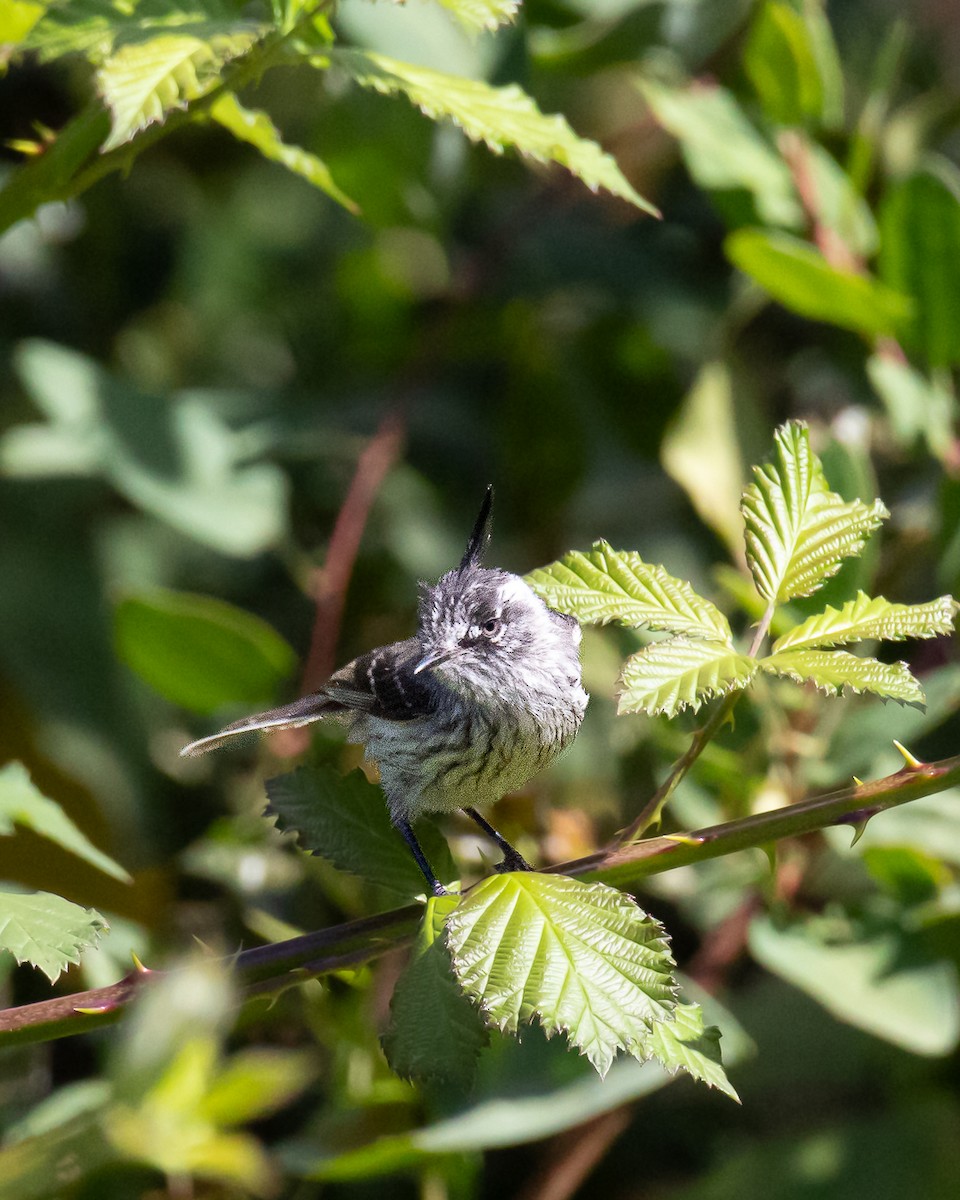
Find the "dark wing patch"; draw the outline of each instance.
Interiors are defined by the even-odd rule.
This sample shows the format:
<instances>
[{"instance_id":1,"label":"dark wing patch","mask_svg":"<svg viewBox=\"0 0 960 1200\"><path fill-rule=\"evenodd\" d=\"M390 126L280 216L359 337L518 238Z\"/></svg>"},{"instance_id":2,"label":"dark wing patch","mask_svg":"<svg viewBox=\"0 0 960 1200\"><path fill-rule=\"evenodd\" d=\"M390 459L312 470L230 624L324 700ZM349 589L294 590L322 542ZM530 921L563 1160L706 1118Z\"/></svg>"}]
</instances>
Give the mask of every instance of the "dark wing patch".
<instances>
[{"instance_id":1,"label":"dark wing patch","mask_svg":"<svg viewBox=\"0 0 960 1200\"><path fill-rule=\"evenodd\" d=\"M414 668L422 653L419 641L409 640L380 648L357 658L332 676L323 691L335 705L387 720L408 721L433 713L437 707L436 685L426 674L414 675Z\"/></svg>"}]
</instances>

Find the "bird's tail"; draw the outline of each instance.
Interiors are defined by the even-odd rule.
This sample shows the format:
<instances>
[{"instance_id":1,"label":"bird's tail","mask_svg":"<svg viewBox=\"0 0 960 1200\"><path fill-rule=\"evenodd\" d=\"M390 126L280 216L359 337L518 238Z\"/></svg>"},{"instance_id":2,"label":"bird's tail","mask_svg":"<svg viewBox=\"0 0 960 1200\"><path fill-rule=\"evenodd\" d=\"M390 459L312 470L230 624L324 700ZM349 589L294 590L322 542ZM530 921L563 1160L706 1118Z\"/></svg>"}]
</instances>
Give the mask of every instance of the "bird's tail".
<instances>
[{"instance_id":1,"label":"bird's tail","mask_svg":"<svg viewBox=\"0 0 960 1200\"><path fill-rule=\"evenodd\" d=\"M307 725L343 709L328 696L321 692L304 697L287 705L249 716L226 726L218 732L188 744L179 752L182 757L194 757L216 749L235 738L261 731L295 728Z\"/></svg>"}]
</instances>

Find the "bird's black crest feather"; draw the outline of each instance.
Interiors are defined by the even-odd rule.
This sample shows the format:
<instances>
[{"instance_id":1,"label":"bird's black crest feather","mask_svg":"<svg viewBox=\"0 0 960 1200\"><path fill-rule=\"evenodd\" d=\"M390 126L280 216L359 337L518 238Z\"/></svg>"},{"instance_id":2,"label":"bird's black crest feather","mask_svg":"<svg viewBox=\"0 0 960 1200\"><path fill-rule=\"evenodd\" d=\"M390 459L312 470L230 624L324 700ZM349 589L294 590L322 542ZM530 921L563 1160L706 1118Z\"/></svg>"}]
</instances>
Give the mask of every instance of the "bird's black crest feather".
<instances>
[{"instance_id":1,"label":"bird's black crest feather","mask_svg":"<svg viewBox=\"0 0 960 1200\"><path fill-rule=\"evenodd\" d=\"M461 573L473 567L479 567L486 549L491 537L492 523L493 487L489 484L483 502L458 570Z\"/></svg>"}]
</instances>

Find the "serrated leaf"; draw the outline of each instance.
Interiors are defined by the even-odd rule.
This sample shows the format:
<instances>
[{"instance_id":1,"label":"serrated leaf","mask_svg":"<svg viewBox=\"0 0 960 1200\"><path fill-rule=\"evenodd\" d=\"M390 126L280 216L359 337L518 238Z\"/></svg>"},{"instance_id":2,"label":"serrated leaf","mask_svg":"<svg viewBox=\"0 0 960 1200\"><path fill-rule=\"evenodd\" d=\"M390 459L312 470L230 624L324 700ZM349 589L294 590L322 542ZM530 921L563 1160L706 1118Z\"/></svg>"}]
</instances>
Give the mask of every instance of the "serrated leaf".
<instances>
[{"instance_id":1,"label":"serrated leaf","mask_svg":"<svg viewBox=\"0 0 960 1200\"><path fill-rule=\"evenodd\" d=\"M858 501L848 503L829 489L821 464L810 448L808 427L798 422L789 422L775 433L777 461L754 468L755 482L746 488L741 504L746 526L747 557L759 594L777 604L814 592L823 581L838 572L843 558L860 553L868 536L888 514L880 500L868 505Z\"/></svg>"},{"instance_id":2,"label":"serrated leaf","mask_svg":"<svg viewBox=\"0 0 960 1200\"><path fill-rule=\"evenodd\" d=\"M431 119L449 117L474 141L483 142L497 154L510 147L543 164L556 163L567 168L593 191L603 189L654 215L658 211L631 187L613 158L592 141L579 137L561 115L543 115L532 98L516 84L500 87L395 60L379 54L357 50L335 49L312 61L323 68L332 63L344 70L358 83L386 95L404 94Z\"/></svg>"},{"instance_id":3,"label":"serrated leaf","mask_svg":"<svg viewBox=\"0 0 960 1200\"><path fill-rule=\"evenodd\" d=\"M443 936L445 919L460 901L458 896L429 897L413 957L396 983L391 1004L391 1024L383 1038L384 1051L392 1069L399 1075L414 1081L440 1080L464 1092L472 1082L479 1052L488 1042L488 1033L475 1007L465 995L453 973L449 954Z\"/></svg>"},{"instance_id":4,"label":"serrated leaf","mask_svg":"<svg viewBox=\"0 0 960 1200\"><path fill-rule=\"evenodd\" d=\"M757 664L754 660L733 650L728 644L712 641L696 641L679 637L652 644L625 661L618 684L618 710L619 714L639 712L671 716L688 707L696 712L706 700L746 686L756 672Z\"/></svg>"},{"instance_id":5,"label":"serrated leaf","mask_svg":"<svg viewBox=\"0 0 960 1200\"><path fill-rule=\"evenodd\" d=\"M111 132L102 149L106 152L123 144L148 125L162 122L171 110L185 107L219 84L221 70L228 62L246 53L266 32L266 27L248 22L211 22L193 32L163 33L148 40L123 45L107 58L97 72L97 87L113 116Z\"/></svg>"},{"instance_id":6,"label":"serrated leaf","mask_svg":"<svg viewBox=\"0 0 960 1200\"><path fill-rule=\"evenodd\" d=\"M466 992L476 1000L488 1021L503 1031L516 1032L519 1025L537 1019L549 1037L561 1031L603 1076L619 1052L624 1050L642 1061L652 1056L651 1031L656 1022L668 1019L677 1005L674 966L664 928L623 894L601 883L586 884L564 876L524 872L491 876L472 889L447 921L447 939L456 973Z\"/></svg>"},{"instance_id":7,"label":"serrated leaf","mask_svg":"<svg viewBox=\"0 0 960 1200\"><path fill-rule=\"evenodd\" d=\"M26 768L21 762L11 762L0 768L0 835L12 833L14 825L22 826L54 842L105 873L123 882L130 883L131 878L124 868L96 847L74 823L57 803L42 794L32 781Z\"/></svg>"},{"instance_id":8,"label":"serrated leaf","mask_svg":"<svg viewBox=\"0 0 960 1200\"><path fill-rule=\"evenodd\" d=\"M656 1023L652 1028L651 1043L653 1054L666 1069L673 1071L682 1070L699 1080L722 1091L739 1103L739 1096L727 1076L722 1064L720 1048L721 1032L716 1026L705 1027L701 1007L697 1004L677 1004L670 1019Z\"/></svg>"},{"instance_id":9,"label":"serrated leaf","mask_svg":"<svg viewBox=\"0 0 960 1200\"><path fill-rule=\"evenodd\" d=\"M848 688L856 693L869 692L903 703L922 706L925 702L922 688L904 663L886 664L872 658L861 657L840 650L793 649L773 654L759 661L760 668L766 673L786 676L798 682L811 682L828 694L839 694Z\"/></svg>"},{"instance_id":10,"label":"serrated leaf","mask_svg":"<svg viewBox=\"0 0 960 1200\"><path fill-rule=\"evenodd\" d=\"M437 0L446 9L467 29L473 31L494 31L500 26L515 19L521 0Z\"/></svg>"},{"instance_id":11,"label":"serrated leaf","mask_svg":"<svg viewBox=\"0 0 960 1200\"><path fill-rule=\"evenodd\" d=\"M330 766L303 767L267 781L266 790L270 801L266 814L276 816L278 829L295 833L302 848L323 857L339 868L409 898L423 893L427 885L402 838L390 822L383 793L357 769L344 776ZM420 821L415 832L440 882L453 881L458 875L445 840L431 821Z\"/></svg>"},{"instance_id":12,"label":"serrated leaf","mask_svg":"<svg viewBox=\"0 0 960 1200\"><path fill-rule=\"evenodd\" d=\"M85 909L59 896L47 892L27 893L1 892L0 897L0 949L10 952L18 963L28 962L42 970L53 983L68 965L79 963L81 950L95 944L107 925L103 917L93 909Z\"/></svg>"},{"instance_id":13,"label":"serrated leaf","mask_svg":"<svg viewBox=\"0 0 960 1200\"><path fill-rule=\"evenodd\" d=\"M238 139L256 147L265 158L280 164L321 190L353 214L359 213L358 205L337 186L326 164L311 152L284 142L279 132L265 112L245 109L232 93L225 93L210 108L210 116Z\"/></svg>"},{"instance_id":14,"label":"serrated leaf","mask_svg":"<svg viewBox=\"0 0 960 1200\"><path fill-rule=\"evenodd\" d=\"M753 279L775 300L801 316L872 336L894 336L910 318L913 307L910 298L867 275L834 267L811 244L789 234L757 228L743 228L729 235L724 244L725 253L735 267Z\"/></svg>"},{"instance_id":15,"label":"serrated leaf","mask_svg":"<svg viewBox=\"0 0 960 1200\"><path fill-rule=\"evenodd\" d=\"M698 595L688 583L670 576L661 566L646 564L636 552L616 551L604 541L598 541L589 553L570 552L557 562L529 573L526 580L551 608L574 616L583 623L603 624L615 620L632 627L645 625L654 630L729 642L732 635L726 617L709 601Z\"/></svg>"},{"instance_id":16,"label":"serrated leaf","mask_svg":"<svg viewBox=\"0 0 960 1200\"><path fill-rule=\"evenodd\" d=\"M860 591L856 598L848 602L839 610L828 605L822 613L813 615L778 639L771 648L774 653L789 649L834 646L864 640L903 640L907 638L923 639L949 633L953 630L953 620L959 605L948 595L924 604L912 605L893 603L882 597L872 598Z\"/></svg>"}]
</instances>

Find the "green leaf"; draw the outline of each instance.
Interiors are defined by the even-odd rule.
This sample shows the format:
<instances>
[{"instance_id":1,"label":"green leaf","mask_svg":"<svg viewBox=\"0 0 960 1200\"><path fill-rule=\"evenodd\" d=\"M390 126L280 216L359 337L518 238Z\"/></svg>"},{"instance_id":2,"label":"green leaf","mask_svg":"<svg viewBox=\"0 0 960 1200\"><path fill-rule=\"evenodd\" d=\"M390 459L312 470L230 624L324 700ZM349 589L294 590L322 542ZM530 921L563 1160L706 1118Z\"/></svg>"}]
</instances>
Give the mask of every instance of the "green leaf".
<instances>
[{"instance_id":1,"label":"green leaf","mask_svg":"<svg viewBox=\"0 0 960 1200\"><path fill-rule=\"evenodd\" d=\"M678 1004L671 1015L671 1019L658 1022L653 1026L651 1044L655 1057L669 1070L682 1070L699 1080L722 1091L739 1103L739 1096L728 1079L721 1060L720 1045L721 1033L716 1026L705 1027L701 1007L697 1004Z\"/></svg>"},{"instance_id":2,"label":"green leaf","mask_svg":"<svg viewBox=\"0 0 960 1200\"><path fill-rule=\"evenodd\" d=\"M839 1019L915 1053L929 1055L950 1054L960 1037L960 1013L954 968L948 962L924 960L898 930L853 938L851 930L832 930L828 922L813 920L778 929L770 919L762 916L750 923L750 951L760 963L812 997Z\"/></svg>"},{"instance_id":3,"label":"green leaf","mask_svg":"<svg viewBox=\"0 0 960 1200\"><path fill-rule=\"evenodd\" d=\"M783 650L760 660L759 665L764 672L786 676L798 682L810 682L828 694L839 694L847 688L857 693L869 692L903 703L923 706L924 696L921 686L904 663L886 664L872 658L864 658L842 651L829 651L809 649Z\"/></svg>"},{"instance_id":4,"label":"green leaf","mask_svg":"<svg viewBox=\"0 0 960 1200\"><path fill-rule=\"evenodd\" d=\"M654 1053L650 1037L655 1023L669 1018L676 1005L674 966L664 929L628 897L601 883L588 884L563 876L524 872L491 876L472 889L447 921L447 937L455 971L466 992L476 1000L488 1021L505 1032L516 1032L519 1025L537 1019L549 1037L561 1031L603 1076L622 1049L642 1061Z\"/></svg>"},{"instance_id":5,"label":"green leaf","mask_svg":"<svg viewBox=\"0 0 960 1200\"><path fill-rule=\"evenodd\" d=\"M283 1107L303 1091L317 1073L304 1049L284 1050L264 1047L238 1052L218 1071L198 1105L198 1116L220 1127L237 1125L265 1117Z\"/></svg>"},{"instance_id":6,"label":"green leaf","mask_svg":"<svg viewBox=\"0 0 960 1200\"><path fill-rule=\"evenodd\" d=\"M245 706L268 705L276 700L279 689L295 669L296 657L288 643L261 619L217 598L158 589L123 597L116 606L114 616L115 643L119 657L164 698L191 711L206 715L230 705Z\"/></svg>"},{"instance_id":7,"label":"green leaf","mask_svg":"<svg viewBox=\"0 0 960 1200\"><path fill-rule=\"evenodd\" d=\"M788 234L746 227L733 233L725 240L725 251L732 264L756 281L774 299L801 316L872 336L882 335L895 336L912 314L910 298L867 275L838 269L830 265L821 253L804 241Z\"/></svg>"},{"instance_id":8,"label":"green leaf","mask_svg":"<svg viewBox=\"0 0 960 1200\"><path fill-rule=\"evenodd\" d=\"M938 380L928 379L895 354L880 351L867 361L867 373L871 384L884 405L894 436L906 448L912 448L917 441L923 438L930 453L942 460L951 452L954 442L953 432L958 413L957 401L951 390Z\"/></svg>"},{"instance_id":9,"label":"green leaf","mask_svg":"<svg viewBox=\"0 0 960 1200\"><path fill-rule=\"evenodd\" d=\"M712 84L696 83L679 87L648 79L641 79L639 86L657 121L679 140L687 168L696 182L706 189L725 190L744 190L750 193L758 216L767 224L799 229L804 225L804 214L789 170L780 153L750 123L731 92Z\"/></svg>"},{"instance_id":10,"label":"green leaf","mask_svg":"<svg viewBox=\"0 0 960 1200\"><path fill-rule=\"evenodd\" d=\"M28 962L42 970L53 983L69 965L79 963L81 950L95 944L107 925L103 917L93 909L85 909L51 893L39 892L30 894L5 891L0 894L0 949L10 952L18 963Z\"/></svg>"},{"instance_id":11,"label":"green leaf","mask_svg":"<svg viewBox=\"0 0 960 1200\"><path fill-rule=\"evenodd\" d=\"M725 616L710 602L697 594L689 584L671 576L661 567L645 563L636 552L614 550L604 541L597 541L589 553L570 552L557 562L535 570L526 576L526 581L550 607L574 616L583 623L603 624L615 620L632 627L647 625L652 629L684 634L690 637L729 641L732 634Z\"/></svg>"},{"instance_id":12,"label":"green leaf","mask_svg":"<svg viewBox=\"0 0 960 1200\"><path fill-rule=\"evenodd\" d=\"M520 5L520 0L437 0L447 10L469 31L494 31L500 26L514 20Z\"/></svg>"},{"instance_id":13,"label":"green leaf","mask_svg":"<svg viewBox=\"0 0 960 1200\"><path fill-rule=\"evenodd\" d=\"M625 661L618 685L618 714L641 712L671 716L688 707L696 712L707 699L746 687L756 672L757 665L754 660L733 650L729 644L712 641L696 641L678 637L652 644Z\"/></svg>"},{"instance_id":14,"label":"green leaf","mask_svg":"<svg viewBox=\"0 0 960 1200\"><path fill-rule=\"evenodd\" d=\"M19 825L47 838L112 877L126 883L131 882L131 878L124 868L96 847L63 811L59 804L43 795L33 783L25 766L19 762L11 762L0 768L0 836L12 833L14 825Z\"/></svg>"},{"instance_id":15,"label":"green leaf","mask_svg":"<svg viewBox=\"0 0 960 1200\"><path fill-rule=\"evenodd\" d=\"M183 109L221 82L221 70L228 62L245 54L267 31L268 27L250 22L227 21L222 23L213 22L192 32L163 33L147 40L122 45L104 61L96 76L98 90L112 113L112 130L102 150L109 151L132 139L137 132L151 124L162 122L172 109Z\"/></svg>"},{"instance_id":16,"label":"green leaf","mask_svg":"<svg viewBox=\"0 0 960 1200\"><path fill-rule=\"evenodd\" d=\"M746 524L747 557L758 591L767 600L778 604L813 593L824 580L837 573L844 558L860 553L867 537L889 513L879 500L868 506L859 501L848 503L829 489L820 462L810 449L808 429L802 423L790 422L775 433L777 461L754 468L755 482L745 490L741 506Z\"/></svg>"},{"instance_id":17,"label":"green leaf","mask_svg":"<svg viewBox=\"0 0 960 1200\"><path fill-rule=\"evenodd\" d=\"M909 348L923 354L931 366L952 366L960 362L960 279L954 267L960 256L960 184L954 168L916 172L891 190L885 198L880 213L882 239L879 267L881 275L890 286L912 296L915 302L913 320L904 325L900 336Z\"/></svg>"},{"instance_id":18,"label":"green leaf","mask_svg":"<svg viewBox=\"0 0 960 1200\"><path fill-rule=\"evenodd\" d=\"M443 935L444 921L459 902L459 896L428 897L416 946L411 960L397 982L391 1003L391 1024L383 1039L384 1051L392 1069L401 1076L415 1081L438 1080L451 1085L459 1091L467 1091L473 1079L479 1054L490 1038L475 1007L464 994L453 973Z\"/></svg>"},{"instance_id":19,"label":"green leaf","mask_svg":"<svg viewBox=\"0 0 960 1200\"><path fill-rule=\"evenodd\" d=\"M823 87L814 50L804 18L788 4L779 0L768 0L759 7L749 34L743 55L743 65L769 119L782 125L802 125L805 121L818 119L823 109Z\"/></svg>"},{"instance_id":20,"label":"green leaf","mask_svg":"<svg viewBox=\"0 0 960 1200\"><path fill-rule=\"evenodd\" d=\"M296 833L300 845L306 850L324 857L339 869L355 874L408 898L424 893L425 882L400 834L390 822L383 793L357 769L344 777L329 766L305 767L267 781L268 815L276 815L278 829ZM417 836L440 882L453 881L458 875L445 841L433 823L424 820L417 825Z\"/></svg>"},{"instance_id":21,"label":"green leaf","mask_svg":"<svg viewBox=\"0 0 960 1200\"><path fill-rule=\"evenodd\" d=\"M299 147L286 144L266 113L243 108L232 93L224 93L210 108L211 117L234 135L237 139L255 146L266 159L279 163L325 193L353 214L360 213L357 204L337 186L327 166L319 157Z\"/></svg>"},{"instance_id":22,"label":"green leaf","mask_svg":"<svg viewBox=\"0 0 960 1200\"><path fill-rule=\"evenodd\" d=\"M861 591L857 597L837 609L829 606L821 613L813 615L778 639L772 646L773 653L789 649L834 646L864 640L903 640L907 638L929 638L952 632L953 622L958 606L949 595L924 604L911 605L892 603L882 597L871 598Z\"/></svg>"},{"instance_id":23,"label":"green leaf","mask_svg":"<svg viewBox=\"0 0 960 1200\"><path fill-rule=\"evenodd\" d=\"M482 141L497 154L509 146L540 163L557 163L567 168L593 191L603 189L656 216L657 210L634 190L622 174L614 159L594 142L577 136L561 115L543 115L531 97L518 86L494 87L482 81L463 78L359 50L336 49L312 61L319 66L337 65L358 83L386 95L404 94L431 119L450 118L474 141Z\"/></svg>"},{"instance_id":24,"label":"green leaf","mask_svg":"<svg viewBox=\"0 0 960 1200\"><path fill-rule=\"evenodd\" d=\"M805 139L801 142L802 168L809 172L813 204L817 222L826 230L836 235L846 249L861 259L873 258L879 243L879 234L870 205L854 186L850 177L826 149L814 142Z\"/></svg>"}]
</instances>

